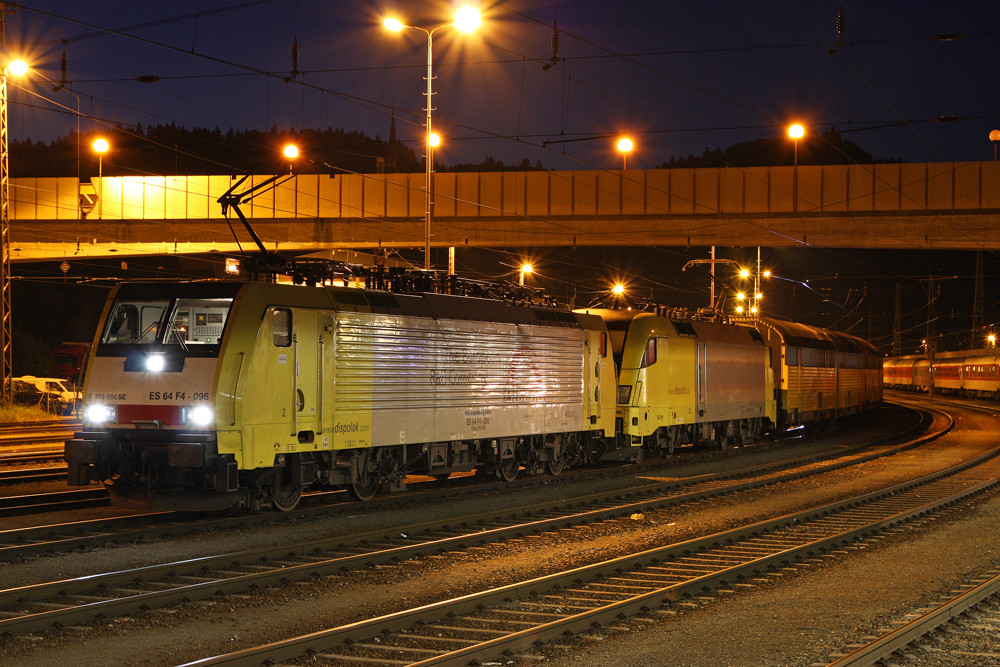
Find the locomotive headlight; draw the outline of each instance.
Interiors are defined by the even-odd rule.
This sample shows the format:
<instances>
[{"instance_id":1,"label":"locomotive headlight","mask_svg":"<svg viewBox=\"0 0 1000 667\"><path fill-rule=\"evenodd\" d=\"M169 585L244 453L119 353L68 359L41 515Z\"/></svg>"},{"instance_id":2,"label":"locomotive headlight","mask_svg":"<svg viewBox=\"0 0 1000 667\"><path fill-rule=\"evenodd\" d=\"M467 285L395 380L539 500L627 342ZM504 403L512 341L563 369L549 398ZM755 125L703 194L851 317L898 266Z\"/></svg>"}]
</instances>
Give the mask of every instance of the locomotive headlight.
<instances>
[{"instance_id":1,"label":"locomotive headlight","mask_svg":"<svg viewBox=\"0 0 1000 667\"><path fill-rule=\"evenodd\" d=\"M87 422L98 424L108 422L115 422L117 419L117 411L115 406L109 406L101 404L91 404L86 409L85 414L85 418Z\"/></svg>"},{"instance_id":2,"label":"locomotive headlight","mask_svg":"<svg viewBox=\"0 0 1000 667\"><path fill-rule=\"evenodd\" d=\"M165 358L161 355L151 355L146 358L146 370L152 372L159 372L163 370L165 366Z\"/></svg>"},{"instance_id":3,"label":"locomotive headlight","mask_svg":"<svg viewBox=\"0 0 1000 667\"><path fill-rule=\"evenodd\" d=\"M198 426L209 426L214 420L214 412L211 407L204 405L190 407L183 409L183 419L185 423L189 423Z\"/></svg>"}]
</instances>

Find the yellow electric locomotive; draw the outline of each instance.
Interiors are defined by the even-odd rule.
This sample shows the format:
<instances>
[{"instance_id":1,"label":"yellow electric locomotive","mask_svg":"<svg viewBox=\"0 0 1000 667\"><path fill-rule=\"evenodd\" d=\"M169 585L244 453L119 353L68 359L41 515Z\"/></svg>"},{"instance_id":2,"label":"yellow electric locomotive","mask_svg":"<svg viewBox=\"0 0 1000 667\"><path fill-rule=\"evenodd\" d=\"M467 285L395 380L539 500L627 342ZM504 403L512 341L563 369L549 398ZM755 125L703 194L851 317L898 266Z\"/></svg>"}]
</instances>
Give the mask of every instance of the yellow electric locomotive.
<instances>
[{"instance_id":1,"label":"yellow electric locomotive","mask_svg":"<svg viewBox=\"0 0 1000 667\"><path fill-rule=\"evenodd\" d=\"M407 474L443 475L476 469L510 480L521 467L557 473L566 466L599 456L613 444L615 375L604 322L596 316L485 299L434 294L399 294L347 288L286 286L263 282L122 284L109 297L90 356L84 395L85 425L65 446L71 486L103 480L119 499L153 500L157 506L207 509L237 505L291 509L309 486L345 486L361 499L371 497L379 487L400 489Z\"/></svg>"},{"instance_id":2,"label":"yellow electric locomotive","mask_svg":"<svg viewBox=\"0 0 1000 667\"><path fill-rule=\"evenodd\" d=\"M635 452L632 458L638 458L643 451L671 453L681 445L698 445L722 448L744 444L758 439L774 422L775 411L768 351L760 334L752 328L692 319L678 314L614 310L596 311L607 323L619 372L617 395L618 429Z\"/></svg>"}]
</instances>

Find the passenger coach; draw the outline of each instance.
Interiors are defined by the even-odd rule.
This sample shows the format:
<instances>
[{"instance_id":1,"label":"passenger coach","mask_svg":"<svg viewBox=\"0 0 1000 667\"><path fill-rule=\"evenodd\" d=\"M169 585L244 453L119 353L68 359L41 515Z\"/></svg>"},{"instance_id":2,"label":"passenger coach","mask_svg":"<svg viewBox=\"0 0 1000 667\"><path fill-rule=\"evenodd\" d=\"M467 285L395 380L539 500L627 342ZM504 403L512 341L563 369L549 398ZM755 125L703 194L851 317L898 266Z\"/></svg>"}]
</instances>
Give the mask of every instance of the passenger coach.
<instances>
[{"instance_id":1,"label":"passenger coach","mask_svg":"<svg viewBox=\"0 0 1000 667\"><path fill-rule=\"evenodd\" d=\"M994 349L984 349L938 353L933 361L921 355L912 355L883 359L883 381L885 386L893 389L917 391L934 391L947 394L1000 400L1000 357Z\"/></svg>"}]
</instances>

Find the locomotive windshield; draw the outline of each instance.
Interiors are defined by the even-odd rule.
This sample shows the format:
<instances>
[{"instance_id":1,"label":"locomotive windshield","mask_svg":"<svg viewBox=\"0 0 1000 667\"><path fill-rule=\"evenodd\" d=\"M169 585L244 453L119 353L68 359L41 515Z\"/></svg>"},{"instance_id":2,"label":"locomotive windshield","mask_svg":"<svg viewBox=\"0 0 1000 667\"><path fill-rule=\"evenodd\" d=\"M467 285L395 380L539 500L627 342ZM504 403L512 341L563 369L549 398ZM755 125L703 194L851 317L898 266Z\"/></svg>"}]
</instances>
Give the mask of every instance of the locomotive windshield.
<instances>
[{"instance_id":1,"label":"locomotive windshield","mask_svg":"<svg viewBox=\"0 0 1000 667\"><path fill-rule=\"evenodd\" d=\"M147 345L151 344L178 345L185 349L189 346L218 345L221 341L225 324L233 298L189 298L140 300L119 298L113 305L101 338L101 344Z\"/></svg>"}]
</instances>

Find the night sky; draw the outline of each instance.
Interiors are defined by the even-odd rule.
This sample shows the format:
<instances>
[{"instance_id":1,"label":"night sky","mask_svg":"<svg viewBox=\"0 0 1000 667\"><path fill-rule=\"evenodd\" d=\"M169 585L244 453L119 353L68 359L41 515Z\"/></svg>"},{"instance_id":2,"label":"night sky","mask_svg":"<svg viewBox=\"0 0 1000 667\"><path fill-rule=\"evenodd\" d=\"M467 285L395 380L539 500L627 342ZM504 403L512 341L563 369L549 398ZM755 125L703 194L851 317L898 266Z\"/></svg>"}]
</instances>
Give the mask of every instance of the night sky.
<instances>
[{"instance_id":1,"label":"night sky","mask_svg":"<svg viewBox=\"0 0 1000 667\"><path fill-rule=\"evenodd\" d=\"M489 155L510 165L527 158L551 169L603 169L621 166L611 137L626 131L637 142L627 166L649 169L670 159L748 140L780 136L787 122L799 120L816 132L835 128L878 159L910 162L992 160L989 131L1000 126L1000 87L995 80L1000 53L1000 2L845 1L615 2L572 0L515 0L482 4L483 27L471 36L446 27L434 33L435 125L446 141L435 157L442 163L479 162ZM387 32L380 22L390 12L409 24L431 29L449 22L456 5L446 2L278 0L177 0L166 2L39 0L22 4L6 20L7 58L23 57L38 73L10 84L10 138L47 141L76 129L78 96L82 131L96 133L110 125L163 124L226 129L343 128L385 138L394 114L399 138L417 147L423 116L427 40L420 31ZM883 347L890 341L895 282L904 284L904 327L919 339L927 316L923 275L960 275L942 288L940 330L967 327L972 308L973 253L920 252L904 253L764 249L765 261L792 282L778 284L779 312L867 336L869 311L877 320L872 334ZM587 260L594 281L619 273L666 301L707 301L707 278L678 270L688 258L707 256L705 249L663 249L643 255L624 249L540 252L540 281L546 280L545 260L555 293L588 289L578 267ZM461 258L470 272L499 274L519 261L514 252ZM991 250L986 253L986 324L1000 319L995 287L1000 261ZM42 76L59 82L64 51L67 86L56 93ZM293 42L299 49L293 77Z\"/></svg>"}]
</instances>

